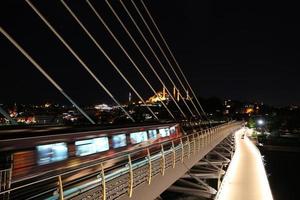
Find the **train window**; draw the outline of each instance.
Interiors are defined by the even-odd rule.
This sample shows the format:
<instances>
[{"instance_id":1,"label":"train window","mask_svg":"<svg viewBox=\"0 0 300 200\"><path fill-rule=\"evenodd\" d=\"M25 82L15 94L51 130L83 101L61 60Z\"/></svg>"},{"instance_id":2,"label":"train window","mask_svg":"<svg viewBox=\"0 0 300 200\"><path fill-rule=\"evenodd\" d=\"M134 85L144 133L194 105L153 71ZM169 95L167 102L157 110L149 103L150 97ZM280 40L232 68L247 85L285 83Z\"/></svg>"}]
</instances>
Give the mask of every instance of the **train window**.
<instances>
[{"instance_id":1,"label":"train window","mask_svg":"<svg viewBox=\"0 0 300 200\"><path fill-rule=\"evenodd\" d=\"M149 135L149 139L156 139L157 137L157 130L148 130Z\"/></svg>"},{"instance_id":2,"label":"train window","mask_svg":"<svg viewBox=\"0 0 300 200\"><path fill-rule=\"evenodd\" d=\"M100 137L102 138L97 138L86 140L77 141L75 142L76 150L76 156L83 156L99 152L101 152L109 150L109 145L108 138L106 137Z\"/></svg>"},{"instance_id":3,"label":"train window","mask_svg":"<svg viewBox=\"0 0 300 200\"><path fill-rule=\"evenodd\" d=\"M117 135L113 135L112 138L112 144L113 148L117 148L126 146L127 144L126 139L126 135L124 134L119 134Z\"/></svg>"},{"instance_id":4,"label":"train window","mask_svg":"<svg viewBox=\"0 0 300 200\"><path fill-rule=\"evenodd\" d=\"M165 137L170 135L170 129L168 128L161 128L163 129L159 129L159 133L161 137Z\"/></svg>"},{"instance_id":5,"label":"train window","mask_svg":"<svg viewBox=\"0 0 300 200\"><path fill-rule=\"evenodd\" d=\"M139 132L131 133L130 136L131 143L134 144L140 143L144 141L147 141L148 139L147 132L145 131L141 131L143 132Z\"/></svg>"},{"instance_id":6,"label":"train window","mask_svg":"<svg viewBox=\"0 0 300 200\"><path fill-rule=\"evenodd\" d=\"M173 126L171 127L170 128L170 134L175 134L176 132L176 128L177 127Z\"/></svg>"},{"instance_id":7,"label":"train window","mask_svg":"<svg viewBox=\"0 0 300 200\"><path fill-rule=\"evenodd\" d=\"M38 161L38 165L43 165L59 161L67 159L68 155L68 151L67 144L65 143L53 143L55 144L41 145L37 146L37 150L38 158L37 163Z\"/></svg>"}]
</instances>

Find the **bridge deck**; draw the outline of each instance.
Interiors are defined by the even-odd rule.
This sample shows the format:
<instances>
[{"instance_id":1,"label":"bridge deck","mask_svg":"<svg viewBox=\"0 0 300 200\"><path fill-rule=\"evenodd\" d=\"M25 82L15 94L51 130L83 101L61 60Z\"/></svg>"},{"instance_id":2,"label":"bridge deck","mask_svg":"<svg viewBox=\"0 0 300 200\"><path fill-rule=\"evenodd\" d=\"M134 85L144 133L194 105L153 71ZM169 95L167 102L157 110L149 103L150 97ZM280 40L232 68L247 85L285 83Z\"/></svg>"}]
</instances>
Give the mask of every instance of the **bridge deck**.
<instances>
[{"instance_id":1,"label":"bridge deck","mask_svg":"<svg viewBox=\"0 0 300 200\"><path fill-rule=\"evenodd\" d=\"M236 141L236 151L225 177L216 199L219 200L259 200L271 200L273 199L272 195L266 174L263 162L259 151L246 135L243 140L242 137L243 134L247 135L249 129L243 128L235 133L236 135L235 139Z\"/></svg>"}]
</instances>

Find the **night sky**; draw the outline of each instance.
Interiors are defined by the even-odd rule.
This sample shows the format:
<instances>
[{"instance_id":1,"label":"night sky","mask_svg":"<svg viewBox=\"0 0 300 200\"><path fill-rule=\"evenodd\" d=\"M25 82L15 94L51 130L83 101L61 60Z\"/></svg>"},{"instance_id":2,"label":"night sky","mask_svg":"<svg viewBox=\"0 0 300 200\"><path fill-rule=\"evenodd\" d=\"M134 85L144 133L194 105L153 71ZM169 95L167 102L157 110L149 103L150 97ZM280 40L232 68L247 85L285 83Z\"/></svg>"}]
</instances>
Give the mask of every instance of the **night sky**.
<instances>
[{"instance_id":1,"label":"night sky","mask_svg":"<svg viewBox=\"0 0 300 200\"><path fill-rule=\"evenodd\" d=\"M215 96L240 100L261 101L265 103L275 105L300 104L300 87L299 71L300 57L299 42L299 16L298 7L294 4L283 2L242 1L238 2L217 1L181 0L144 0L169 44L195 91L199 96L206 97ZM91 77L66 49L27 4L24 0L6 0L1 2L0 13L0 25L55 79L68 94L80 104L98 103L103 101L111 102L109 98ZM68 102L62 96L2 34L0 40L1 54L0 103L38 103L48 101L64 103ZM59 1L41 1L33 0L31 1L65 39L69 44L121 102L126 101L130 89L87 36ZM67 3L107 52L120 69L141 93L143 97L148 97L153 94L146 84L140 77L128 60L93 13L84 0L71 1L66 0ZM145 75L157 90L161 89L161 85L108 8L104 1L90 0L97 10L105 20L139 66ZM172 87L170 83L152 54L145 44L118 1L110 0L112 4L151 62L165 81L167 86ZM161 59L167 70L171 73L170 68L139 18L130 1L123 0L135 18ZM139 0L135 0L137 5L145 16L147 16Z\"/></svg>"}]
</instances>

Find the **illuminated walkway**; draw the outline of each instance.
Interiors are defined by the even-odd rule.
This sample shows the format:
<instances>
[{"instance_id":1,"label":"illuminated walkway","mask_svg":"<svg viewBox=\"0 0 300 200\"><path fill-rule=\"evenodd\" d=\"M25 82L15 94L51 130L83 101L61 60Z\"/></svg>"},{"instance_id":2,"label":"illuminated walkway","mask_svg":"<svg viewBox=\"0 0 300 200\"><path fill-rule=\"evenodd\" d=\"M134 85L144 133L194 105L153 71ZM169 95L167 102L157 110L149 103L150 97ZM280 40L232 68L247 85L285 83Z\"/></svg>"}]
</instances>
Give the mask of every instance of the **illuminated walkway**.
<instances>
[{"instance_id":1,"label":"illuminated walkway","mask_svg":"<svg viewBox=\"0 0 300 200\"><path fill-rule=\"evenodd\" d=\"M272 195L264 167L259 150L256 147L246 136L241 140L241 136L245 133L247 135L251 130L243 128L235 133L236 146L236 150L227 172L225 176L218 194L216 198L218 200L271 200L273 199Z\"/></svg>"}]
</instances>

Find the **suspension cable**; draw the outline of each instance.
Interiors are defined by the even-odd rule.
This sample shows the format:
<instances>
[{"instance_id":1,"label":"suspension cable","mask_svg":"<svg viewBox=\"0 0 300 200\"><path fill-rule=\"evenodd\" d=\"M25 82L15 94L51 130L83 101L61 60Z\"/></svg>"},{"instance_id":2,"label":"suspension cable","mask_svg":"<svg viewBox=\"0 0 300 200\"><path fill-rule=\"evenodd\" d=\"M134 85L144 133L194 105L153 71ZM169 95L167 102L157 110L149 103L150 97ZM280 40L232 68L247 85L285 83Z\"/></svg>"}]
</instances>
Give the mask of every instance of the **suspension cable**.
<instances>
[{"instance_id":1,"label":"suspension cable","mask_svg":"<svg viewBox=\"0 0 300 200\"><path fill-rule=\"evenodd\" d=\"M118 21L121 25L123 29L124 29L126 33L130 38L134 44L141 54L143 58L144 58L148 65L159 80L163 87L167 89L166 90L169 96L171 96L172 100L174 101L170 92L160 78L156 72L154 68L148 59L145 55L143 51L142 51L140 47L135 40L127 28L124 24L123 22L115 11L111 5L108 1L109 0L105 0L105 1ZM183 116L186 118L186 117L184 114Z\"/></svg>"},{"instance_id":2,"label":"suspension cable","mask_svg":"<svg viewBox=\"0 0 300 200\"><path fill-rule=\"evenodd\" d=\"M146 27L149 32L157 45L159 48L161 52L164 56L168 63L171 67L172 69L172 66L169 60L166 56L163 50L157 40L155 36L145 20L143 16L140 11L136 5L133 0L131 0L131 1L139 15ZM176 85L170 76L170 75L166 69L165 69L164 65L161 65L162 68L165 73L170 81L174 86L177 91L179 91ZM192 115L193 117L194 115L194 113L192 111L184 98L180 92L179 95L182 99L184 103ZM198 113L200 117L200 113L198 111ZM186 89L184 88L183 88L184 90Z\"/></svg>"},{"instance_id":3,"label":"suspension cable","mask_svg":"<svg viewBox=\"0 0 300 200\"><path fill-rule=\"evenodd\" d=\"M187 91L179 78L171 63L169 59L166 55L164 51L161 46L157 40L155 35L153 33L151 29L145 19L141 13L139 8L136 5L133 0L131 0L132 3L146 27L154 40L160 51L163 55L167 62L171 68L173 72L179 81L184 91L187 92ZM165 72L170 80L177 90L179 90L178 89L173 81L170 77L169 73L166 71L164 67L163 68L164 72ZM193 115L194 115L185 100L180 93L179 93L184 102L186 106L192 114ZM197 112L200 118L202 118L200 113L194 103L192 99L191 100L191 101Z\"/></svg>"},{"instance_id":4,"label":"suspension cable","mask_svg":"<svg viewBox=\"0 0 300 200\"><path fill-rule=\"evenodd\" d=\"M144 35L135 21L128 10L127 9L127 8L122 1L123 0L120 0L120 2L122 6L130 18L132 22L133 22L139 33L143 38L147 45L150 49L153 54L159 63L161 65L162 65L160 61L157 57L155 53L150 45ZM167 92L179 110L184 117L185 118L187 119L187 117L174 98L167 87L165 85L161 78L153 67L151 68L154 73L161 83L166 89ZM105 1L108 2L107 0Z\"/></svg>"},{"instance_id":5,"label":"suspension cable","mask_svg":"<svg viewBox=\"0 0 300 200\"><path fill-rule=\"evenodd\" d=\"M175 57L166 41L159 28L153 18L151 14L147 8L147 7L143 1L144 0L141 0L141 2L146 11L155 27L163 41L169 52L171 56L183 77L188 86L192 93L192 94L196 100L201 110L206 117L208 119L206 114L198 99L189 83L178 62Z\"/></svg>"},{"instance_id":6,"label":"suspension cable","mask_svg":"<svg viewBox=\"0 0 300 200\"><path fill-rule=\"evenodd\" d=\"M80 26L101 52L114 68L128 85L134 92L147 108L156 120L158 120L158 118L154 112L152 110L146 103L144 100L134 87L129 81L126 77L119 69L115 63L113 62L111 58L104 50L96 40L87 29L83 24L78 18L72 10L65 2L64 0L60 0L63 5L68 11Z\"/></svg>"},{"instance_id":7,"label":"suspension cable","mask_svg":"<svg viewBox=\"0 0 300 200\"><path fill-rule=\"evenodd\" d=\"M122 106L116 99L112 94L105 86L96 76L90 69L83 61L78 55L68 44L56 30L52 26L38 10L30 1L31 0L26 0L27 3L34 11L47 26L55 35L64 45L77 60L86 70L94 79L102 88L111 98L134 123L135 121L131 116Z\"/></svg>"},{"instance_id":8,"label":"suspension cable","mask_svg":"<svg viewBox=\"0 0 300 200\"><path fill-rule=\"evenodd\" d=\"M87 3L94 13L99 20L104 26L109 33L118 45L132 64L142 77L150 88L154 94L155 95L158 97L160 96L158 94L155 90L136 64L128 53L115 35L111 30L107 24L102 17L101 17L99 13L90 2L89 0L86 0ZM163 101L162 102L161 98L158 98L159 100L162 104L173 119L175 120L175 118L174 116Z\"/></svg>"},{"instance_id":9,"label":"suspension cable","mask_svg":"<svg viewBox=\"0 0 300 200\"><path fill-rule=\"evenodd\" d=\"M77 109L90 123L95 124L95 123L73 100L72 99L72 98L67 95L64 91L50 76L47 72L43 70L43 67L36 62L18 43L1 27L0 26L0 30L3 35L22 53L33 65L56 89L69 101L70 101L72 105L76 107Z\"/></svg>"}]
</instances>

